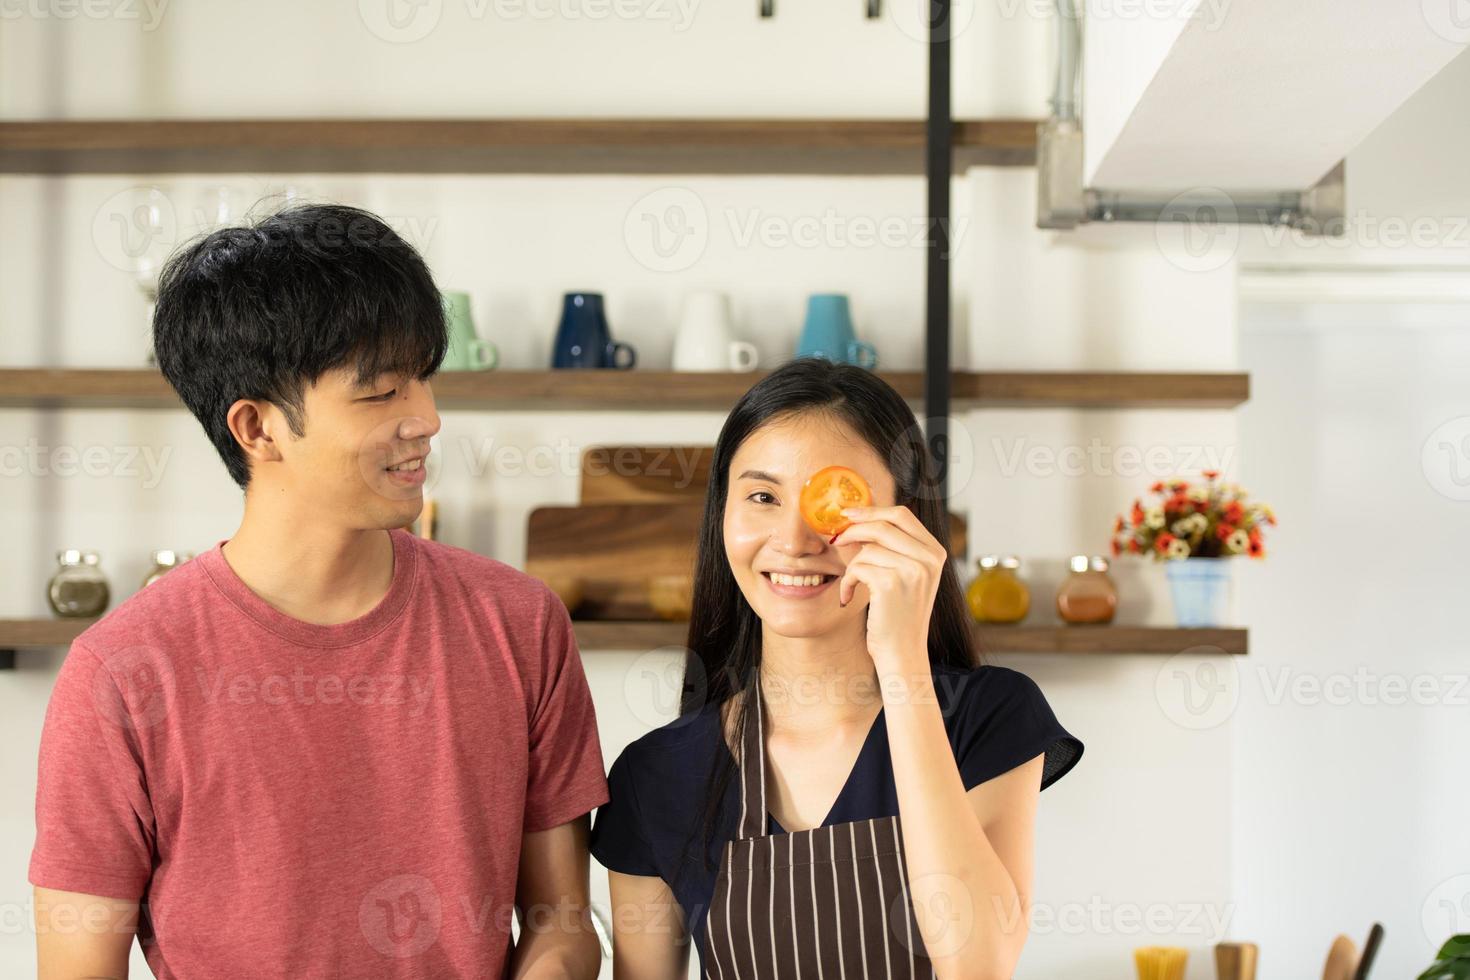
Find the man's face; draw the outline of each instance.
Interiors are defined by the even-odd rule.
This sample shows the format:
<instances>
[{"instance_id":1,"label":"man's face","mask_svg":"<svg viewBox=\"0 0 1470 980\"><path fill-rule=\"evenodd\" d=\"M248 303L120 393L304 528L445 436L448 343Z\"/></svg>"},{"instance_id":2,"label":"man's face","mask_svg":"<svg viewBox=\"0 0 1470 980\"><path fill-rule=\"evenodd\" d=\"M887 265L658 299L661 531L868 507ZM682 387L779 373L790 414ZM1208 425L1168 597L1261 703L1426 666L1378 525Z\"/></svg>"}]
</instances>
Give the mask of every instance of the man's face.
<instances>
[{"instance_id":1,"label":"man's face","mask_svg":"<svg viewBox=\"0 0 1470 980\"><path fill-rule=\"evenodd\" d=\"M354 529L381 529L407 526L421 511L430 437L439 431L440 423L429 382L398 375L382 375L359 388L354 371L342 369L328 371L304 392L304 435L276 441L282 458L272 476L276 490L291 494L313 510Z\"/></svg>"}]
</instances>

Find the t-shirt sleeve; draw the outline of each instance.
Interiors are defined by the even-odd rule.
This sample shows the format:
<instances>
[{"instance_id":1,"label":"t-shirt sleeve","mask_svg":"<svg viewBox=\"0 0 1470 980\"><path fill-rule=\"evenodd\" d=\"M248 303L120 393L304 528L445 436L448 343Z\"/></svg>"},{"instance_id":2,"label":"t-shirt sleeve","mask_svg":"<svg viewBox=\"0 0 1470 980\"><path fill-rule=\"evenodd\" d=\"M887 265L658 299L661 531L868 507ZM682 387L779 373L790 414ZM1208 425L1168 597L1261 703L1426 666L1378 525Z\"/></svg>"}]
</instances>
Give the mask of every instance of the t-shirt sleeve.
<instances>
[{"instance_id":1,"label":"t-shirt sleeve","mask_svg":"<svg viewBox=\"0 0 1470 980\"><path fill-rule=\"evenodd\" d=\"M623 753L614 763L608 775L610 801L598 810L591 834L591 853L602 865L610 870L631 875L657 876L659 872L655 863L652 849L644 835L648 825L643 818L633 782L628 770L627 753Z\"/></svg>"},{"instance_id":2,"label":"t-shirt sleeve","mask_svg":"<svg viewBox=\"0 0 1470 980\"><path fill-rule=\"evenodd\" d=\"M136 730L137 720L128 712L126 699L104 662L79 642L74 642L60 669L46 710L40 744L36 806L36 839L29 863L29 882L39 887L128 900L140 900L152 873L154 822Z\"/></svg>"},{"instance_id":3,"label":"t-shirt sleeve","mask_svg":"<svg viewBox=\"0 0 1470 980\"><path fill-rule=\"evenodd\" d=\"M543 592L545 629L541 649L540 689L535 698L529 725L528 781L523 831L532 832L554 828L593 810L608 799L594 708L569 615L554 593L547 589Z\"/></svg>"},{"instance_id":4,"label":"t-shirt sleeve","mask_svg":"<svg viewBox=\"0 0 1470 980\"><path fill-rule=\"evenodd\" d=\"M1040 755L1045 754L1041 788L1047 788L1072 769L1083 754L1083 743L1062 727L1037 684L1026 675L1009 668L983 667L962 676L955 697L956 723L951 729L956 759L966 790L1000 775Z\"/></svg>"}]
</instances>

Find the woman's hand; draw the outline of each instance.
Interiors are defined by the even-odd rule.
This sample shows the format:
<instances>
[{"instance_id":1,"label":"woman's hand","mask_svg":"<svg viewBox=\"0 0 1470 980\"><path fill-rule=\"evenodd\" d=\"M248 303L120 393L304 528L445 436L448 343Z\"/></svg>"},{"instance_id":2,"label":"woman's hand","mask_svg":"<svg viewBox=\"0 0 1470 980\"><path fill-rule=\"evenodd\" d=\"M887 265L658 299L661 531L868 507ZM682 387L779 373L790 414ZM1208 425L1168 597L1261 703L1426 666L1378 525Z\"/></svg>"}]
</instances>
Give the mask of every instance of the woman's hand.
<instances>
[{"instance_id":1,"label":"woman's hand","mask_svg":"<svg viewBox=\"0 0 1470 980\"><path fill-rule=\"evenodd\" d=\"M867 585L870 595L867 623L867 647L880 672L892 670L928 672L928 637L930 617L947 552L907 506L845 508L841 513L853 523L831 540L837 546L860 544L839 583L839 601L844 605L851 601L858 584Z\"/></svg>"}]
</instances>

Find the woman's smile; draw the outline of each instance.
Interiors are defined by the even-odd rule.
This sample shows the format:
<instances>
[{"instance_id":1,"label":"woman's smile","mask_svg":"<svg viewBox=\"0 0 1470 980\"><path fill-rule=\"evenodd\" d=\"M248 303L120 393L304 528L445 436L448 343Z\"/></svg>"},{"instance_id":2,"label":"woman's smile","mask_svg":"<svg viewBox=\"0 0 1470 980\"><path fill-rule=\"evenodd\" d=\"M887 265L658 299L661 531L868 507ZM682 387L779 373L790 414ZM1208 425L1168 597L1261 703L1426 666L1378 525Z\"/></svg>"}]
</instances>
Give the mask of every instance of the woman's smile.
<instances>
[{"instance_id":1,"label":"woman's smile","mask_svg":"<svg viewBox=\"0 0 1470 980\"><path fill-rule=\"evenodd\" d=\"M761 573L769 588L778 596L799 599L811 598L821 594L839 579L836 574L811 573L799 574L777 571L766 571Z\"/></svg>"}]
</instances>

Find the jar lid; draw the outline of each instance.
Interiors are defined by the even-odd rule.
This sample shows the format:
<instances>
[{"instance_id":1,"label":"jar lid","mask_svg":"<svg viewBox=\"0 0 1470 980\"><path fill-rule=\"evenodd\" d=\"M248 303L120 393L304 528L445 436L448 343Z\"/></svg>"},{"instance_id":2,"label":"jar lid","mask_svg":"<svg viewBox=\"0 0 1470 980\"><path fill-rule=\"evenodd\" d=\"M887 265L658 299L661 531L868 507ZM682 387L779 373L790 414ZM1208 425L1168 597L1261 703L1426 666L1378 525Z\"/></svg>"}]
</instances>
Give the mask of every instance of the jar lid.
<instances>
[{"instance_id":1,"label":"jar lid","mask_svg":"<svg viewBox=\"0 0 1470 980\"><path fill-rule=\"evenodd\" d=\"M174 551L166 549L161 550L156 550L151 553L152 560L156 566L172 567L179 563L179 557Z\"/></svg>"},{"instance_id":2,"label":"jar lid","mask_svg":"<svg viewBox=\"0 0 1470 980\"><path fill-rule=\"evenodd\" d=\"M1102 572L1107 572L1110 567L1110 562L1108 558L1104 556L1092 556L1090 560L1091 570Z\"/></svg>"},{"instance_id":3,"label":"jar lid","mask_svg":"<svg viewBox=\"0 0 1470 980\"><path fill-rule=\"evenodd\" d=\"M82 562L82 551L75 549L67 549L58 552L56 557L59 564L66 566L80 565Z\"/></svg>"},{"instance_id":4,"label":"jar lid","mask_svg":"<svg viewBox=\"0 0 1470 980\"><path fill-rule=\"evenodd\" d=\"M1089 570L1089 557L1085 555L1073 555L1069 560L1069 567L1072 572L1077 573L1084 572Z\"/></svg>"},{"instance_id":5,"label":"jar lid","mask_svg":"<svg viewBox=\"0 0 1470 980\"><path fill-rule=\"evenodd\" d=\"M1019 569L1021 563L1019 558L1014 555L1005 555L1000 561L1001 567L1009 569Z\"/></svg>"},{"instance_id":6,"label":"jar lid","mask_svg":"<svg viewBox=\"0 0 1470 980\"><path fill-rule=\"evenodd\" d=\"M1000 559L998 555L994 554L985 554L978 561L980 569L990 569L996 567L999 563Z\"/></svg>"}]
</instances>

